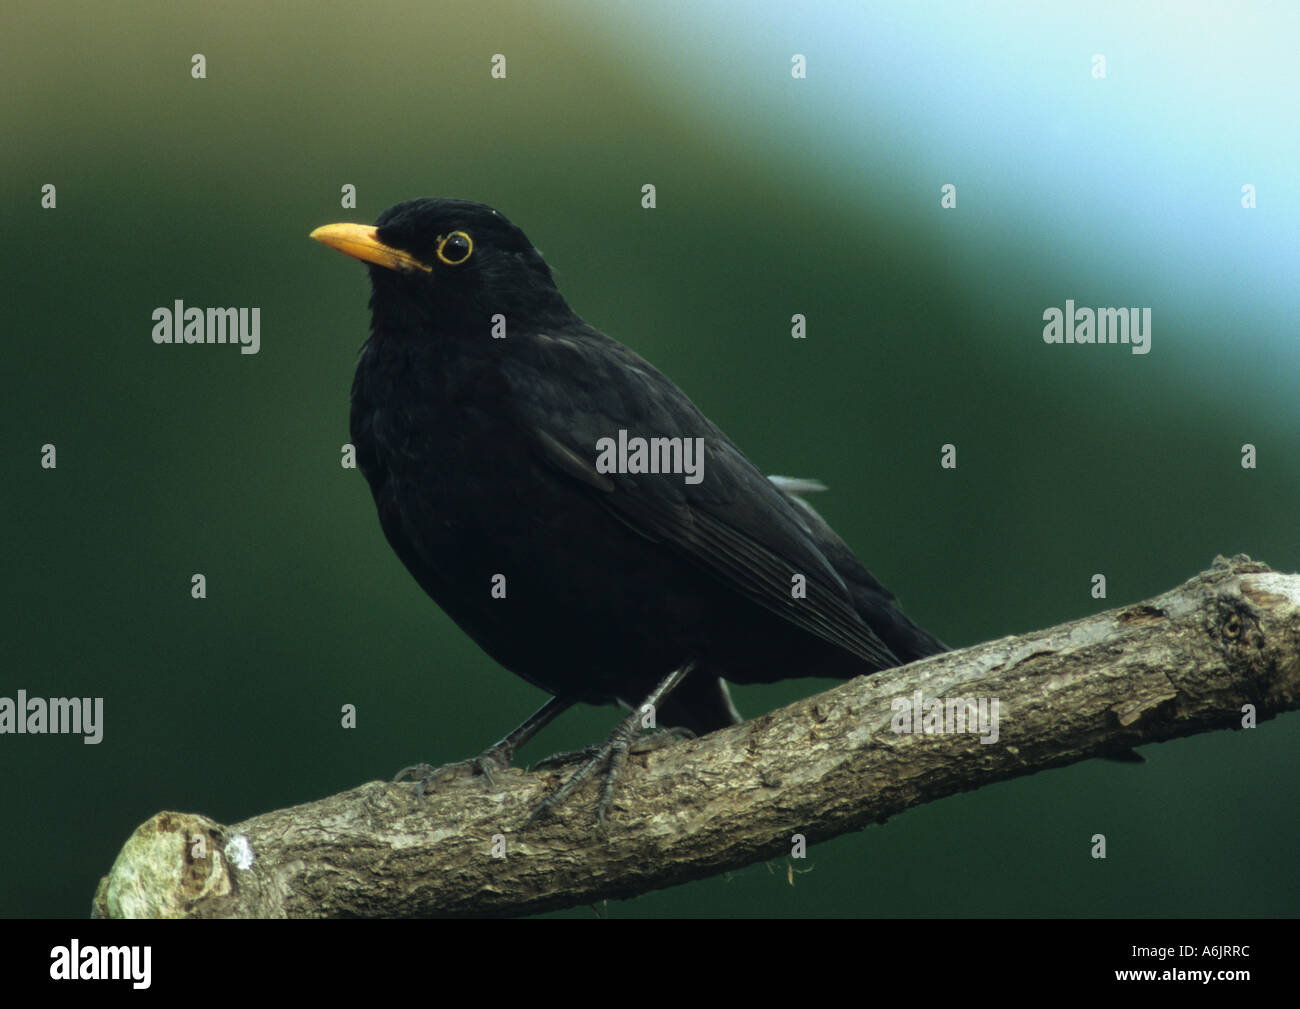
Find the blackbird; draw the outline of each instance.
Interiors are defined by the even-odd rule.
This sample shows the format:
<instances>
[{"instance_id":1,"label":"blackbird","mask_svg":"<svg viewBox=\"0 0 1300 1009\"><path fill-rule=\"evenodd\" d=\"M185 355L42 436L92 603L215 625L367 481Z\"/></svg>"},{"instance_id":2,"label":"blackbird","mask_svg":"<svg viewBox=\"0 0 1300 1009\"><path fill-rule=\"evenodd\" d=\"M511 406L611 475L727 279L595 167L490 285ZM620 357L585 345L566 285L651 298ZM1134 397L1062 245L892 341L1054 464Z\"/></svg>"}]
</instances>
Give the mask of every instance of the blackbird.
<instances>
[{"instance_id":1,"label":"blackbird","mask_svg":"<svg viewBox=\"0 0 1300 1009\"><path fill-rule=\"evenodd\" d=\"M643 703L654 704L656 723L702 734L740 721L724 682L763 683L796 676L851 678L944 651L945 646L904 614L893 597L801 495L822 488L816 482L764 476L671 380L630 349L591 326L567 305L547 264L520 228L490 206L454 199L417 199L385 209L374 225L336 224L317 228L310 237L369 264L371 331L362 348L351 392L351 436L388 542L418 583L463 630L500 664L554 696L544 707L474 762L481 771L508 765L516 748L573 703L632 705L634 712L546 804L547 810L603 765L608 770L599 808L601 820Z\"/></svg>"}]
</instances>

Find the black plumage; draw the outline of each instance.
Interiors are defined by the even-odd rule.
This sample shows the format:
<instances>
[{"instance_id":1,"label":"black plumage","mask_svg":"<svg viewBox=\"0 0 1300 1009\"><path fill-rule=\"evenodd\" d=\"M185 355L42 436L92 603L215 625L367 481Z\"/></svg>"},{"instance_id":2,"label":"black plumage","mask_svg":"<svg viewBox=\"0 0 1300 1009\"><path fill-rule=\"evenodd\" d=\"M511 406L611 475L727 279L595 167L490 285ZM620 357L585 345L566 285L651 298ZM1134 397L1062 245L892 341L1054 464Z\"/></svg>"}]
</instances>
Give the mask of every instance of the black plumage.
<instances>
[{"instance_id":1,"label":"black plumage","mask_svg":"<svg viewBox=\"0 0 1300 1009\"><path fill-rule=\"evenodd\" d=\"M351 430L360 468L371 486L384 532L399 557L424 590L497 662L556 697L555 711L572 702L638 704L674 669L693 662L685 680L659 708L658 722L705 733L738 720L722 679L749 684L799 676L850 677L944 651L943 644L916 625L816 512L791 491L803 485L766 478L672 381L628 348L599 332L574 313L555 286L550 269L521 230L487 206L458 200L424 199L399 204L382 213L373 228L334 224L312 236L370 263L372 331L362 350L352 390ZM679 473L599 472L597 444L623 431L630 437L703 438L703 480L691 484ZM797 574L806 577L806 598L792 592ZM492 594L495 576L505 576L505 598Z\"/></svg>"}]
</instances>

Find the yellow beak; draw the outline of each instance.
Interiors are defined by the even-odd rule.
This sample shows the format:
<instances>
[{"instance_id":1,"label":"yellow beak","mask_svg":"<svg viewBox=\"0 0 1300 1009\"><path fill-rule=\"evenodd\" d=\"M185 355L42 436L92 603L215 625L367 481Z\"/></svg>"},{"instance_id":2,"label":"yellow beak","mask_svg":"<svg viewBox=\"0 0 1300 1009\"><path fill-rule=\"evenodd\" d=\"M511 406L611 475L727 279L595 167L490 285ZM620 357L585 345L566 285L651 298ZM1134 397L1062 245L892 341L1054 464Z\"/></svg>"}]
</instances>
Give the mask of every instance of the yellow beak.
<instances>
[{"instance_id":1,"label":"yellow beak","mask_svg":"<svg viewBox=\"0 0 1300 1009\"><path fill-rule=\"evenodd\" d=\"M342 223L322 226L312 231L309 237L354 258L390 269L404 271L419 270L432 273L432 268L404 251L387 245L378 240L376 229L372 226Z\"/></svg>"}]
</instances>

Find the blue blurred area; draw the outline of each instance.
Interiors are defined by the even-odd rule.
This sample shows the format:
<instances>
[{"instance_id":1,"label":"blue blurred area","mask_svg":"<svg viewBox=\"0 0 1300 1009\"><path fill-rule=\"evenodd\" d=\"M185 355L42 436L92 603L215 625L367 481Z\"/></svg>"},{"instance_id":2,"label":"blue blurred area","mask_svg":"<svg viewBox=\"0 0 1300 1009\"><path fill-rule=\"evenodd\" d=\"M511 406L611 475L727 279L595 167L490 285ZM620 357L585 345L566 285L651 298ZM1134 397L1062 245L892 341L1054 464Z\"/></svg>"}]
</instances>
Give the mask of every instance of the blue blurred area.
<instances>
[{"instance_id":1,"label":"blue blurred area","mask_svg":"<svg viewBox=\"0 0 1300 1009\"><path fill-rule=\"evenodd\" d=\"M674 25L672 54L632 47L628 55L656 86L681 95L683 114L700 130L733 147L761 146L766 165L785 158L822 183L844 213L906 213L914 228L970 257L974 268L963 272L968 292L978 299L1007 259L1031 261L1045 278L1070 283L1064 263L1087 262L1088 281L1114 289L1134 288L1201 324L1180 337L1199 347L1198 368L1210 371L1224 346L1259 341L1294 365L1300 358L1292 302L1300 259L1295 167L1300 161L1300 60L1300 8L1288 4L1156 3L924 4L831 3L810 5L677 2L647 8L586 4L613 44ZM916 214L916 204L933 207L942 181L958 185L963 213L979 217L979 233L953 233L942 215ZM809 70L798 100L780 66L795 52L807 55ZM1279 369L1271 394L1290 407L1295 397L1286 371ZM1258 190L1258 210L1242 213L1240 187L1249 182ZM888 164L890 187L866 183ZM1105 56L1105 79L1093 77L1093 58ZM864 185L855 193L844 180L861 173Z\"/></svg>"}]
</instances>

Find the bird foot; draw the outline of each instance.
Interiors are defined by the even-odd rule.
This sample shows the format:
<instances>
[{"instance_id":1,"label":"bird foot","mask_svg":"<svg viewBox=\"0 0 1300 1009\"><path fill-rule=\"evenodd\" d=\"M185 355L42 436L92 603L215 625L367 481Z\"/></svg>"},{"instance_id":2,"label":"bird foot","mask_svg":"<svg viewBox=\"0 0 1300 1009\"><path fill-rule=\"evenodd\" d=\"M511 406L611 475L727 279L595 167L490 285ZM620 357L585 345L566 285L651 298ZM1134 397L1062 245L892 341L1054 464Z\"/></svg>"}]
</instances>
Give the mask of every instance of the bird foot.
<instances>
[{"instance_id":1,"label":"bird foot","mask_svg":"<svg viewBox=\"0 0 1300 1009\"><path fill-rule=\"evenodd\" d=\"M489 788L495 786L496 774L509 768L512 755L498 746L493 746L476 757L435 767L426 763L421 763L404 768L391 779L396 782L409 778L415 781L417 803L422 804L424 795L430 790L430 784L464 776L483 776Z\"/></svg>"},{"instance_id":2,"label":"bird foot","mask_svg":"<svg viewBox=\"0 0 1300 1009\"><path fill-rule=\"evenodd\" d=\"M604 829L608 809L612 802L614 790L628 755L652 752L680 739L696 738L695 733L685 728L660 728L638 735L636 731L639 715L635 713L619 725L603 744L555 754L533 764L530 770L554 768L579 762L583 762L564 783L537 806L526 821L527 825L551 815L556 808L603 766L607 765L597 807L597 822Z\"/></svg>"},{"instance_id":3,"label":"bird foot","mask_svg":"<svg viewBox=\"0 0 1300 1009\"><path fill-rule=\"evenodd\" d=\"M698 738L696 733L686 727L658 727L633 737L628 749L628 754L641 754L651 752L676 741ZM590 745L579 749L552 754L535 762L528 767L530 771L554 769L595 757L602 747L596 745Z\"/></svg>"},{"instance_id":4,"label":"bird foot","mask_svg":"<svg viewBox=\"0 0 1300 1009\"><path fill-rule=\"evenodd\" d=\"M592 758L596 755L601 747L593 745L574 750L558 752L535 762L529 767L529 771L552 769Z\"/></svg>"},{"instance_id":5,"label":"bird foot","mask_svg":"<svg viewBox=\"0 0 1300 1009\"><path fill-rule=\"evenodd\" d=\"M604 832L606 813L612 801L613 791L621 772L645 708L656 709L686 677L695 667L695 661L689 661L667 675L646 698L644 704L633 709L621 722L607 740L594 751L561 786L539 803L525 823L525 827L544 817L551 815L557 807L602 767L606 769L597 807L598 828Z\"/></svg>"},{"instance_id":6,"label":"bird foot","mask_svg":"<svg viewBox=\"0 0 1300 1009\"><path fill-rule=\"evenodd\" d=\"M628 722L624 721L604 743L591 749L591 753L569 777L566 781L540 802L525 822L525 827L532 825L535 821L553 815L553 811L598 771L605 766L604 779L597 807L597 819L599 827L603 830L608 807L612 799L613 790L625 761L631 738ZM559 757L570 756L561 753Z\"/></svg>"}]
</instances>

